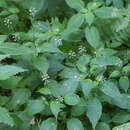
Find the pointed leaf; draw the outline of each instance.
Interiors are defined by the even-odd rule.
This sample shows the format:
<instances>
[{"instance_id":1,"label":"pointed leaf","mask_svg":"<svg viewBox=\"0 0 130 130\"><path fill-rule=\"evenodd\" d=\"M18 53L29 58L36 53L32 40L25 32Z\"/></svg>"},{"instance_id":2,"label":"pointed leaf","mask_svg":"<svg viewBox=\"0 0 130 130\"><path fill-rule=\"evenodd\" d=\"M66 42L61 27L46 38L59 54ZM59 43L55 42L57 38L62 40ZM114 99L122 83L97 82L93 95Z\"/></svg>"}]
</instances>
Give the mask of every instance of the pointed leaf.
<instances>
[{"instance_id":1,"label":"pointed leaf","mask_svg":"<svg viewBox=\"0 0 130 130\"><path fill-rule=\"evenodd\" d=\"M91 12L87 12L85 15L86 22L87 22L89 26L94 22L94 18L95 18L94 14Z\"/></svg>"}]
</instances>

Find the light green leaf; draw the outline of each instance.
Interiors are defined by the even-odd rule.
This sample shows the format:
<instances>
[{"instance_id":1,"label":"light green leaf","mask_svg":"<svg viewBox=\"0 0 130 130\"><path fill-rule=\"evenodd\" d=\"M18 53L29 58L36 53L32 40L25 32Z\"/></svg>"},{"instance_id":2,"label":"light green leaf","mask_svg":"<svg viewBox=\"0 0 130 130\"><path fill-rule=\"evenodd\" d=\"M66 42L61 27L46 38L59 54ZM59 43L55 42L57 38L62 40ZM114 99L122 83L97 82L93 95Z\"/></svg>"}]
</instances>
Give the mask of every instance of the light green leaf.
<instances>
[{"instance_id":1,"label":"light green leaf","mask_svg":"<svg viewBox=\"0 0 130 130\"><path fill-rule=\"evenodd\" d=\"M91 12L87 12L85 15L85 19L89 26L94 22L94 18L95 18L94 14Z\"/></svg>"},{"instance_id":2,"label":"light green leaf","mask_svg":"<svg viewBox=\"0 0 130 130\"><path fill-rule=\"evenodd\" d=\"M13 120L10 116L8 112L5 108L1 107L0 108L0 123L9 124L7 125L13 126L14 125L14 121Z\"/></svg>"},{"instance_id":3,"label":"light green leaf","mask_svg":"<svg viewBox=\"0 0 130 130\"><path fill-rule=\"evenodd\" d=\"M103 122L101 122L97 124L96 129L97 130L110 130L110 129L109 125Z\"/></svg>"},{"instance_id":4,"label":"light green leaf","mask_svg":"<svg viewBox=\"0 0 130 130\"><path fill-rule=\"evenodd\" d=\"M14 75L18 73L27 71L27 70L20 67L9 65L3 65L5 66L0 66L0 80L5 80L9 78L9 77Z\"/></svg>"},{"instance_id":5,"label":"light green leaf","mask_svg":"<svg viewBox=\"0 0 130 130\"><path fill-rule=\"evenodd\" d=\"M79 13L80 14L76 14L71 17L68 22L67 29L67 31L71 33L72 32L73 32L77 29L83 24L84 20L84 15Z\"/></svg>"},{"instance_id":6,"label":"light green leaf","mask_svg":"<svg viewBox=\"0 0 130 130\"><path fill-rule=\"evenodd\" d=\"M120 72L116 70L112 72L110 76L110 78L115 78L120 76Z\"/></svg>"},{"instance_id":7,"label":"light green leaf","mask_svg":"<svg viewBox=\"0 0 130 130\"><path fill-rule=\"evenodd\" d=\"M1 55L0 53L0 61L1 61L6 58L10 56L11 55Z\"/></svg>"},{"instance_id":8,"label":"light green leaf","mask_svg":"<svg viewBox=\"0 0 130 130\"><path fill-rule=\"evenodd\" d=\"M44 57L40 56L42 57L35 57L33 60L33 64L38 70L44 74L45 73L47 73L49 66L48 60Z\"/></svg>"},{"instance_id":9,"label":"light green leaf","mask_svg":"<svg viewBox=\"0 0 130 130\"><path fill-rule=\"evenodd\" d=\"M100 66L113 65L121 65L122 63L122 61L120 60L121 59L115 56L100 56L95 59L95 64L99 65Z\"/></svg>"},{"instance_id":10,"label":"light green leaf","mask_svg":"<svg viewBox=\"0 0 130 130\"><path fill-rule=\"evenodd\" d=\"M42 100L38 99L34 100L30 100L25 111L28 115L34 115L42 111L45 107L45 106Z\"/></svg>"},{"instance_id":11,"label":"light green leaf","mask_svg":"<svg viewBox=\"0 0 130 130\"><path fill-rule=\"evenodd\" d=\"M67 129L70 130L84 130L84 128L82 122L76 118L72 118L68 120L67 123Z\"/></svg>"},{"instance_id":12,"label":"light green leaf","mask_svg":"<svg viewBox=\"0 0 130 130\"><path fill-rule=\"evenodd\" d=\"M95 10L95 15L103 19L117 18L121 17L121 16L118 9L117 8L109 7L103 7Z\"/></svg>"},{"instance_id":13,"label":"light green leaf","mask_svg":"<svg viewBox=\"0 0 130 130\"><path fill-rule=\"evenodd\" d=\"M86 99L88 99L88 98L90 95L90 93L93 87L94 87L94 82L93 84L92 80L88 79L84 79L86 80L83 80L80 82L82 90L83 93Z\"/></svg>"},{"instance_id":14,"label":"light green leaf","mask_svg":"<svg viewBox=\"0 0 130 130\"><path fill-rule=\"evenodd\" d=\"M91 57L88 55L82 55L84 56L80 56L78 60L76 66L77 64L78 69L82 72L86 72L87 70L87 66L90 61Z\"/></svg>"},{"instance_id":15,"label":"light green leaf","mask_svg":"<svg viewBox=\"0 0 130 130\"><path fill-rule=\"evenodd\" d=\"M18 89L14 94L12 98L11 103L12 108L16 108L18 105L22 105L22 104L26 103L31 95L31 93L29 89L25 88L20 88L22 89Z\"/></svg>"},{"instance_id":16,"label":"light green leaf","mask_svg":"<svg viewBox=\"0 0 130 130\"><path fill-rule=\"evenodd\" d=\"M129 130L130 128L130 123L129 122L124 124L113 128L112 130Z\"/></svg>"},{"instance_id":17,"label":"light green leaf","mask_svg":"<svg viewBox=\"0 0 130 130\"><path fill-rule=\"evenodd\" d=\"M106 56L111 56L117 53L117 51L113 49L107 48L103 49L100 53L101 55Z\"/></svg>"},{"instance_id":18,"label":"light green leaf","mask_svg":"<svg viewBox=\"0 0 130 130\"><path fill-rule=\"evenodd\" d=\"M124 6L124 2L121 0L112 0L114 5L118 8L123 8Z\"/></svg>"},{"instance_id":19,"label":"light green leaf","mask_svg":"<svg viewBox=\"0 0 130 130\"><path fill-rule=\"evenodd\" d=\"M52 112L56 118L57 120L58 114L61 110L62 107L63 109L64 105L59 102L55 101L53 101L50 103L50 107Z\"/></svg>"},{"instance_id":20,"label":"light green leaf","mask_svg":"<svg viewBox=\"0 0 130 130\"><path fill-rule=\"evenodd\" d=\"M114 83L110 81L105 81L103 84L102 88L101 86L101 91L103 92L108 96L112 98L120 101L122 97L121 93L120 92L115 83Z\"/></svg>"},{"instance_id":21,"label":"light green leaf","mask_svg":"<svg viewBox=\"0 0 130 130\"><path fill-rule=\"evenodd\" d=\"M70 94L66 94L64 98L65 103L69 105L75 105L79 103L80 101L80 100L79 96L73 93L68 93Z\"/></svg>"},{"instance_id":22,"label":"light green leaf","mask_svg":"<svg viewBox=\"0 0 130 130\"><path fill-rule=\"evenodd\" d=\"M120 76L119 83L121 88L122 88L126 93L130 85L129 80L130 79L126 76L122 76L121 78Z\"/></svg>"},{"instance_id":23,"label":"light green leaf","mask_svg":"<svg viewBox=\"0 0 130 130\"><path fill-rule=\"evenodd\" d=\"M94 48L97 48L101 45L100 36L98 29L96 27L92 26L93 27L86 27L85 32L85 36L90 45Z\"/></svg>"},{"instance_id":24,"label":"light green leaf","mask_svg":"<svg viewBox=\"0 0 130 130\"><path fill-rule=\"evenodd\" d=\"M0 52L10 55L23 55L32 54L33 52L33 50L29 49L31 48L26 47L23 45L21 45L17 43L18 44L14 43L0 43Z\"/></svg>"},{"instance_id":25,"label":"light green leaf","mask_svg":"<svg viewBox=\"0 0 130 130\"><path fill-rule=\"evenodd\" d=\"M57 130L57 126L56 119L54 118L50 118L48 119L43 121L40 127L40 130Z\"/></svg>"},{"instance_id":26,"label":"light green leaf","mask_svg":"<svg viewBox=\"0 0 130 130\"><path fill-rule=\"evenodd\" d=\"M97 8L102 5L102 2L90 2L87 4L87 7L89 10L93 10Z\"/></svg>"},{"instance_id":27,"label":"light green leaf","mask_svg":"<svg viewBox=\"0 0 130 130\"><path fill-rule=\"evenodd\" d=\"M7 4L5 0L0 0L0 7L6 8L7 6Z\"/></svg>"},{"instance_id":28,"label":"light green leaf","mask_svg":"<svg viewBox=\"0 0 130 130\"><path fill-rule=\"evenodd\" d=\"M81 0L66 0L66 2L70 7L79 11L80 10L84 8L84 6L85 6L83 1Z\"/></svg>"},{"instance_id":29,"label":"light green leaf","mask_svg":"<svg viewBox=\"0 0 130 130\"><path fill-rule=\"evenodd\" d=\"M95 130L96 125L101 116L102 112L102 106L100 102L97 98L91 98L93 99L89 99L88 102L87 111L87 115L89 119L92 124L94 130Z\"/></svg>"}]
</instances>

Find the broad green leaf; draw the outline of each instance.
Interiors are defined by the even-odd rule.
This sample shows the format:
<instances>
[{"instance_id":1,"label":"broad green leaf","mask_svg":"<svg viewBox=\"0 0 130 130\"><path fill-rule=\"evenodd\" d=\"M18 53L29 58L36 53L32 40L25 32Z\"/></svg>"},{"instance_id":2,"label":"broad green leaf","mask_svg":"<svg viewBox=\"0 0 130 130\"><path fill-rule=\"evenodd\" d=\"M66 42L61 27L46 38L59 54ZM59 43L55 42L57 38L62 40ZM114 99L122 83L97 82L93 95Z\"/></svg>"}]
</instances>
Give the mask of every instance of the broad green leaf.
<instances>
[{"instance_id":1,"label":"broad green leaf","mask_svg":"<svg viewBox=\"0 0 130 130\"><path fill-rule=\"evenodd\" d=\"M130 128L130 123L129 122L124 124L113 128L112 130L129 130Z\"/></svg>"},{"instance_id":2,"label":"broad green leaf","mask_svg":"<svg viewBox=\"0 0 130 130\"><path fill-rule=\"evenodd\" d=\"M12 98L11 103L12 108L16 109L15 108L19 105L23 105L22 104L26 103L31 95L30 90L26 88L21 88L17 90L14 94Z\"/></svg>"},{"instance_id":3,"label":"broad green leaf","mask_svg":"<svg viewBox=\"0 0 130 130\"><path fill-rule=\"evenodd\" d=\"M82 123L79 119L75 118L72 118L68 120L67 123L67 129L70 130L84 130L83 124Z\"/></svg>"},{"instance_id":4,"label":"broad green leaf","mask_svg":"<svg viewBox=\"0 0 130 130\"><path fill-rule=\"evenodd\" d=\"M0 43L0 52L10 55L23 55L32 54L33 52L33 50L29 48L24 46L25 45L21 45L17 43Z\"/></svg>"},{"instance_id":5,"label":"broad green leaf","mask_svg":"<svg viewBox=\"0 0 130 130\"><path fill-rule=\"evenodd\" d=\"M13 120L10 116L8 112L5 108L1 107L0 108L0 123L9 124L7 125L13 126L14 125L14 121Z\"/></svg>"},{"instance_id":6,"label":"broad green leaf","mask_svg":"<svg viewBox=\"0 0 130 130\"><path fill-rule=\"evenodd\" d=\"M110 78L115 78L120 76L120 72L116 70L112 72L110 76Z\"/></svg>"},{"instance_id":7,"label":"broad green leaf","mask_svg":"<svg viewBox=\"0 0 130 130\"><path fill-rule=\"evenodd\" d=\"M76 66L77 64L78 69L82 72L86 72L87 70L87 66L90 61L91 57L88 55L82 55L84 56L80 56L78 60Z\"/></svg>"},{"instance_id":8,"label":"broad green leaf","mask_svg":"<svg viewBox=\"0 0 130 130\"><path fill-rule=\"evenodd\" d=\"M126 93L130 85L129 80L130 79L126 76L122 76L121 78L120 76L119 83L121 88L122 88Z\"/></svg>"},{"instance_id":9,"label":"broad green leaf","mask_svg":"<svg viewBox=\"0 0 130 130\"><path fill-rule=\"evenodd\" d=\"M0 53L0 61L1 61L6 58L10 56L11 55L1 55Z\"/></svg>"},{"instance_id":10,"label":"broad green leaf","mask_svg":"<svg viewBox=\"0 0 130 130\"><path fill-rule=\"evenodd\" d=\"M64 98L65 103L69 105L77 105L80 101L80 100L79 96L73 93L68 93L70 94L66 94Z\"/></svg>"},{"instance_id":11,"label":"broad green leaf","mask_svg":"<svg viewBox=\"0 0 130 130\"><path fill-rule=\"evenodd\" d=\"M61 110L62 107L63 109L64 105L59 102L55 101L53 101L50 103L50 107L52 112L56 118L57 120L58 114Z\"/></svg>"},{"instance_id":12,"label":"broad green leaf","mask_svg":"<svg viewBox=\"0 0 130 130\"><path fill-rule=\"evenodd\" d=\"M90 2L87 4L87 8L90 10L94 10L103 4L101 3L103 2Z\"/></svg>"},{"instance_id":13,"label":"broad green leaf","mask_svg":"<svg viewBox=\"0 0 130 130\"><path fill-rule=\"evenodd\" d=\"M68 22L67 28L68 32L73 32L77 29L83 24L84 20L84 15L79 13L80 14L76 14L71 17Z\"/></svg>"},{"instance_id":14,"label":"broad green leaf","mask_svg":"<svg viewBox=\"0 0 130 130\"><path fill-rule=\"evenodd\" d=\"M122 65L122 61L120 60L121 59L115 56L100 56L95 59L95 64L99 65L100 66L113 65Z\"/></svg>"},{"instance_id":15,"label":"broad green leaf","mask_svg":"<svg viewBox=\"0 0 130 130\"><path fill-rule=\"evenodd\" d=\"M94 130L95 130L96 125L100 118L102 113L102 106L100 102L97 98L93 98L88 100L87 113L86 113L89 119L92 124Z\"/></svg>"},{"instance_id":16,"label":"broad green leaf","mask_svg":"<svg viewBox=\"0 0 130 130\"><path fill-rule=\"evenodd\" d=\"M90 93L93 87L94 87L94 82L93 84L92 80L88 79L84 79L86 80L83 80L80 82L82 90L83 93L86 99L88 99L90 95Z\"/></svg>"},{"instance_id":17,"label":"broad green leaf","mask_svg":"<svg viewBox=\"0 0 130 130\"><path fill-rule=\"evenodd\" d=\"M112 122L120 124L124 123L130 120L130 113L124 112L119 112L121 113L117 113L114 117L113 115Z\"/></svg>"},{"instance_id":18,"label":"broad green leaf","mask_svg":"<svg viewBox=\"0 0 130 130\"><path fill-rule=\"evenodd\" d=\"M34 115L41 112L45 107L45 106L42 100L38 99L34 100L30 100L25 111L28 115Z\"/></svg>"},{"instance_id":19,"label":"broad green leaf","mask_svg":"<svg viewBox=\"0 0 130 130\"><path fill-rule=\"evenodd\" d=\"M89 26L94 22L94 18L95 18L94 14L91 12L87 12L85 15L85 19Z\"/></svg>"},{"instance_id":20,"label":"broad green leaf","mask_svg":"<svg viewBox=\"0 0 130 130\"><path fill-rule=\"evenodd\" d=\"M110 130L110 129L109 125L103 122L101 122L97 124L96 129L97 130Z\"/></svg>"},{"instance_id":21,"label":"broad green leaf","mask_svg":"<svg viewBox=\"0 0 130 130\"><path fill-rule=\"evenodd\" d=\"M121 17L121 16L118 9L117 8L109 7L103 7L95 10L95 15L103 19L117 18Z\"/></svg>"},{"instance_id":22,"label":"broad green leaf","mask_svg":"<svg viewBox=\"0 0 130 130\"><path fill-rule=\"evenodd\" d=\"M47 118L49 119L45 120L41 123L40 130L57 130L57 123L55 118Z\"/></svg>"},{"instance_id":23,"label":"broad green leaf","mask_svg":"<svg viewBox=\"0 0 130 130\"><path fill-rule=\"evenodd\" d=\"M27 71L27 70L17 66L7 65L3 65L5 66L0 66L0 80L5 80L9 78L9 77L14 75L18 73Z\"/></svg>"},{"instance_id":24,"label":"broad green leaf","mask_svg":"<svg viewBox=\"0 0 130 130\"><path fill-rule=\"evenodd\" d=\"M47 73L49 66L48 60L44 57L40 56L42 57L35 57L33 60L33 64L38 70L44 74L45 73Z\"/></svg>"},{"instance_id":25,"label":"broad green leaf","mask_svg":"<svg viewBox=\"0 0 130 130\"><path fill-rule=\"evenodd\" d=\"M124 6L124 2L121 0L112 0L114 5L118 8L123 8Z\"/></svg>"},{"instance_id":26,"label":"broad green leaf","mask_svg":"<svg viewBox=\"0 0 130 130\"><path fill-rule=\"evenodd\" d=\"M97 48L101 45L100 36L98 29L96 27L92 26L93 27L86 27L85 32L85 36L88 42L93 48Z\"/></svg>"},{"instance_id":27,"label":"broad green leaf","mask_svg":"<svg viewBox=\"0 0 130 130\"><path fill-rule=\"evenodd\" d=\"M83 114L86 110L87 109L83 106L81 106L75 105L77 106L73 106L71 110L72 117L73 116L79 116Z\"/></svg>"},{"instance_id":28,"label":"broad green leaf","mask_svg":"<svg viewBox=\"0 0 130 130\"><path fill-rule=\"evenodd\" d=\"M114 83L110 81L105 81L103 84L102 88L101 86L101 91L103 92L108 96L112 98L120 101L122 97L122 96L118 88L115 83Z\"/></svg>"},{"instance_id":29,"label":"broad green leaf","mask_svg":"<svg viewBox=\"0 0 130 130\"><path fill-rule=\"evenodd\" d=\"M0 7L5 8L7 8L7 4L5 0L0 0Z\"/></svg>"},{"instance_id":30,"label":"broad green leaf","mask_svg":"<svg viewBox=\"0 0 130 130\"><path fill-rule=\"evenodd\" d=\"M116 54L118 52L116 50L108 48L103 49L100 53L101 55L106 56L110 56Z\"/></svg>"},{"instance_id":31,"label":"broad green leaf","mask_svg":"<svg viewBox=\"0 0 130 130\"><path fill-rule=\"evenodd\" d=\"M81 0L66 0L66 2L70 7L79 11L80 10L84 8L84 6L85 6L83 1Z\"/></svg>"}]
</instances>

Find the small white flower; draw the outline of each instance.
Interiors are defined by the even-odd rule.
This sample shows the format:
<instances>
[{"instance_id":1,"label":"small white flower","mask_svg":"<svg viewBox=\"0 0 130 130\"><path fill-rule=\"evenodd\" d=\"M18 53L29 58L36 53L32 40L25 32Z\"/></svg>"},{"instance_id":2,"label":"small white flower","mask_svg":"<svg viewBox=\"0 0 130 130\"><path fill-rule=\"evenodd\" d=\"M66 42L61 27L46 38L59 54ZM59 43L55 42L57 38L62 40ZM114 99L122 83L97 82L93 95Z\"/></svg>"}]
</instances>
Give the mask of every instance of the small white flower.
<instances>
[{"instance_id":1,"label":"small white flower","mask_svg":"<svg viewBox=\"0 0 130 130\"><path fill-rule=\"evenodd\" d=\"M62 39L60 38L57 39L56 37L55 41L57 42L58 46L61 46L62 44Z\"/></svg>"},{"instance_id":2,"label":"small white flower","mask_svg":"<svg viewBox=\"0 0 130 130\"><path fill-rule=\"evenodd\" d=\"M64 101L64 97L60 96L58 96L58 98L56 100L57 103L62 102Z\"/></svg>"},{"instance_id":3,"label":"small white flower","mask_svg":"<svg viewBox=\"0 0 130 130\"><path fill-rule=\"evenodd\" d=\"M20 37L18 34L15 34L13 37L14 41L20 41L21 38Z\"/></svg>"},{"instance_id":4,"label":"small white flower","mask_svg":"<svg viewBox=\"0 0 130 130\"><path fill-rule=\"evenodd\" d=\"M83 77L83 75L75 75L74 78L78 80L81 80Z\"/></svg>"},{"instance_id":5,"label":"small white flower","mask_svg":"<svg viewBox=\"0 0 130 130\"><path fill-rule=\"evenodd\" d=\"M80 54L86 53L86 48L84 46L80 45L78 49Z\"/></svg>"},{"instance_id":6,"label":"small white flower","mask_svg":"<svg viewBox=\"0 0 130 130\"><path fill-rule=\"evenodd\" d=\"M4 21L4 25L8 27L9 29L11 27L12 23L10 20L11 19L5 18Z\"/></svg>"},{"instance_id":7,"label":"small white flower","mask_svg":"<svg viewBox=\"0 0 130 130\"><path fill-rule=\"evenodd\" d=\"M42 75L42 81L45 81L49 79L51 77L46 73Z\"/></svg>"},{"instance_id":8,"label":"small white flower","mask_svg":"<svg viewBox=\"0 0 130 130\"><path fill-rule=\"evenodd\" d=\"M68 54L70 59L71 58L72 58L76 56L76 53L72 51L71 50Z\"/></svg>"},{"instance_id":9,"label":"small white flower","mask_svg":"<svg viewBox=\"0 0 130 130\"><path fill-rule=\"evenodd\" d=\"M31 7L30 6L29 13L31 17L34 17L37 11L35 8Z\"/></svg>"}]
</instances>

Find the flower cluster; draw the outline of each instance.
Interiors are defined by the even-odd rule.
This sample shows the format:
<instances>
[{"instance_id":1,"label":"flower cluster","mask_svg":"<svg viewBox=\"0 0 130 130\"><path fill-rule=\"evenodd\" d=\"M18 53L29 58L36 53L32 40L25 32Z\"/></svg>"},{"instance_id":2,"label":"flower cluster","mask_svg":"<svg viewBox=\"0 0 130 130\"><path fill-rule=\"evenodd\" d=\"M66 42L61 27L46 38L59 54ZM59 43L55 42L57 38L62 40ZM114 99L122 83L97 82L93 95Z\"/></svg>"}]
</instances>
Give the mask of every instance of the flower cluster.
<instances>
[{"instance_id":1,"label":"flower cluster","mask_svg":"<svg viewBox=\"0 0 130 130\"><path fill-rule=\"evenodd\" d=\"M64 97L60 96L58 96L57 100L56 98L57 104L59 102L63 102L64 101Z\"/></svg>"},{"instance_id":2,"label":"flower cluster","mask_svg":"<svg viewBox=\"0 0 130 130\"><path fill-rule=\"evenodd\" d=\"M86 53L86 48L84 46L80 45L78 49L79 53L81 54Z\"/></svg>"},{"instance_id":3,"label":"flower cluster","mask_svg":"<svg viewBox=\"0 0 130 130\"><path fill-rule=\"evenodd\" d=\"M58 46L61 46L62 44L62 39L60 38L56 38L55 41L57 42Z\"/></svg>"},{"instance_id":4,"label":"flower cluster","mask_svg":"<svg viewBox=\"0 0 130 130\"><path fill-rule=\"evenodd\" d=\"M8 27L9 29L11 27L12 23L12 21L10 19L6 18L4 20L4 25Z\"/></svg>"},{"instance_id":5,"label":"flower cluster","mask_svg":"<svg viewBox=\"0 0 130 130\"><path fill-rule=\"evenodd\" d=\"M46 73L42 75L42 81L45 81L49 79L51 77Z\"/></svg>"},{"instance_id":6,"label":"flower cluster","mask_svg":"<svg viewBox=\"0 0 130 130\"><path fill-rule=\"evenodd\" d=\"M29 13L31 17L34 17L37 11L35 8L31 7L30 6Z\"/></svg>"},{"instance_id":7,"label":"flower cluster","mask_svg":"<svg viewBox=\"0 0 130 130\"><path fill-rule=\"evenodd\" d=\"M15 42L18 41L20 41L21 38L20 37L18 34L17 34L13 35L12 39L13 38Z\"/></svg>"},{"instance_id":8,"label":"flower cluster","mask_svg":"<svg viewBox=\"0 0 130 130\"><path fill-rule=\"evenodd\" d=\"M78 80L81 80L83 77L83 75L75 75L74 78Z\"/></svg>"},{"instance_id":9,"label":"flower cluster","mask_svg":"<svg viewBox=\"0 0 130 130\"><path fill-rule=\"evenodd\" d=\"M76 53L75 52L71 50L68 54L70 59L74 57L76 57Z\"/></svg>"}]
</instances>

